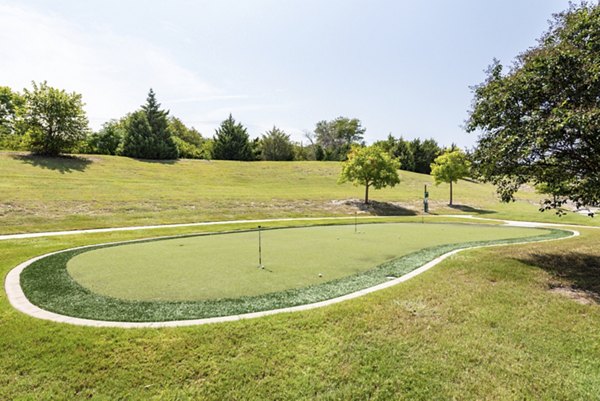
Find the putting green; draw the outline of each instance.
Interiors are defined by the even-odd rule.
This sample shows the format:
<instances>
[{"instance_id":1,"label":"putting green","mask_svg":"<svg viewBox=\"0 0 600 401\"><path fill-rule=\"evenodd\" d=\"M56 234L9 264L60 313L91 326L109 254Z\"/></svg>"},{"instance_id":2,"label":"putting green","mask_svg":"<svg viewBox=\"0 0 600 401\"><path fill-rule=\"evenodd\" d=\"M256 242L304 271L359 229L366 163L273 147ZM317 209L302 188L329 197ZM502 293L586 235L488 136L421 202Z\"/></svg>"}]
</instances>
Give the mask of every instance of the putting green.
<instances>
[{"instance_id":1,"label":"putting green","mask_svg":"<svg viewBox=\"0 0 600 401\"><path fill-rule=\"evenodd\" d=\"M260 295L318 284L369 270L385 262L427 247L475 241L490 241L538 236L546 234L547 230L515 227L445 224L360 224L356 234L353 226L328 226L266 230L262 231L262 258L265 269L258 269L258 232L247 232L207 235L139 243L132 243L91 250L75 256L67 262L67 271L76 282L96 294L126 300L149 301L195 301Z\"/></svg>"}]
</instances>

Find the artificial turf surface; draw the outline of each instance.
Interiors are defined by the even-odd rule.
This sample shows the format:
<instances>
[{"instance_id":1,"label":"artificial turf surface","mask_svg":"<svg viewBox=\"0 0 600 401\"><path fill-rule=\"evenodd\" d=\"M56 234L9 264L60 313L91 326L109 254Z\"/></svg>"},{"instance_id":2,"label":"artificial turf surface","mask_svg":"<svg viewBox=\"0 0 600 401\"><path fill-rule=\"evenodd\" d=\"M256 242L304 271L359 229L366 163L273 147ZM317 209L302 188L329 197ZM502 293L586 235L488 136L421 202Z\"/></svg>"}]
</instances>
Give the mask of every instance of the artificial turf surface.
<instances>
[{"instance_id":1,"label":"artificial turf surface","mask_svg":"<svg viewBox=\"0 0 600 401\"><path fill-rule=\"evenodd\" d=\"M21 285L29 300L44 309L70 316L101 320L124 321L163 321L193 319L240 314L308 304L333 298L382 283L388 280L390 276L397 277L406 274L438 256L457 248L496 244L509 244L525 240L530 241L558 238L570 235L568 231L530 229L529 232L535 236L453 243L427 247L386 262L367 270L321 283L250 296L237 295L233 297L202 300L128 300L103 295L93 292L74 281L67 272L67 264L70 259L82 253L89 252L90 248L69 250L43 258L33 263L21 273ZM99 246L106 249L120 245L108 244ZM481 226L467 226L476 231ZM165 241L163 239L156 239L146 243Z\"/></svg>"},{"instance_id":2,"label":"artificial turf surface","mask_svg":"<svg viewBox=\"0 0 600 401\"><path fill-rule=\"evenodd\" d=\"M535 236L547 231L524 228L451 224L371 224L358 226L357 233L354 226L329 226L262 230L262 261L265 269L258 269L258 232L245 232L191 237L122 245L97 249L78 254L69 261L67 270L72 278L81 285L98 294L121 299L151 301L187 301L259 295L318 284L369 270L381 264L424 248L461 242L488 241Z\"/></svg>"}]
</instances>

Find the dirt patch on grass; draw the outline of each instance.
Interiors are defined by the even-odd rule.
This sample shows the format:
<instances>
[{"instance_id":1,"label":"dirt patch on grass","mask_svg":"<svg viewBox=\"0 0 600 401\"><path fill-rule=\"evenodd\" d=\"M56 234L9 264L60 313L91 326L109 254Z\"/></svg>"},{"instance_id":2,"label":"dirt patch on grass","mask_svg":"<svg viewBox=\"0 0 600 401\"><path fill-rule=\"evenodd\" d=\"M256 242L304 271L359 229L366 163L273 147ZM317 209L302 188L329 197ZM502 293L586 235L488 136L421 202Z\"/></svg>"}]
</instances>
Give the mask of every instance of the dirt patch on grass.
<instances>
[{"instance_id":1,"label":"dirt patch on grass","mask_svg":"<svg viewBox=\"0 0 600 401\"><path fill-rule=\"evenodd\" d=\"M582 304L587 305L598 304L600 300L597 295L591 292L577 289L567 286L559 286L555 287L552 287L548 290L552 293L571 299L576 302Z\"/></svg>"},{"instance_id":2,"label":"dirt patch on grass","mask_svg":"<svg viewBox=\"0 0 600 401\"><path fill-rule=\"evenodd\" d=\"M358 212L364 214L387 216L409 216L418 214L418 210L415 205L395 202L381 202L372 200L366 205L363 200L355 199L348 199L346 200L333 200L328 203L332 205L332 209L344 212Z\"/></svg>"}]
</instances>

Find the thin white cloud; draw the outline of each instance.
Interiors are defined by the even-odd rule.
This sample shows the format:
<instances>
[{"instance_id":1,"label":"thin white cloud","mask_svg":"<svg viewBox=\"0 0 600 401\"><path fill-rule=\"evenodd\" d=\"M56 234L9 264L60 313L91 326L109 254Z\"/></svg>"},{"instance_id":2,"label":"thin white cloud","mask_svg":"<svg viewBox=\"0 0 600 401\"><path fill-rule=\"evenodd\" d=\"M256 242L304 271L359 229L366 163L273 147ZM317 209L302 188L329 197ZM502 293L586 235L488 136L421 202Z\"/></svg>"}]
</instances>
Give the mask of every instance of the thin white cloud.
<instances>
[{"instance_id":1,"label":"thin white cloud","mask_svg":"<svg viewBox=\"0 0 600 401\"><path fill-rule=\"evenodd\" d=\"M144 101L149 88L153 87L159 99L181 99L208 100L234 98L239 98L243 95L225 95L217 88L201 79L196 73L180 65L165 51L146 41L118 34L108 29L88 28L84 29L57 15L41 13L35 9L14 4L0 6L0 83L18 90L30 86L30 82L47 80L50 85L82 93L92 128L98 128L101 123L111 118L117 118L138 108Z\"/></svg>"}]
</instances>

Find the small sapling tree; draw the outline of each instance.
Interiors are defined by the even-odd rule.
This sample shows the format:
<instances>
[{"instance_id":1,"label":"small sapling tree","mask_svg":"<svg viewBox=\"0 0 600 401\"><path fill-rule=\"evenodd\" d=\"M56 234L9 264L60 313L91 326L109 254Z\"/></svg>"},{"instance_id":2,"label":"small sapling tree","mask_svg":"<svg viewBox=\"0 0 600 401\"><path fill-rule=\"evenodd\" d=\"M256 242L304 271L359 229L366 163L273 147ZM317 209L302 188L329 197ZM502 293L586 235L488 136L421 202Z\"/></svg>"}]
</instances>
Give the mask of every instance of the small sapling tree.
<instances>
[{"instance_id":1,"label":"small sapling tree","mask_svg":"<svg viewBox=\"0 0 600 401\"><path fill-rule=\"evenodd\" d=\"M451 151L448 151L437 157L431 165L431 174L434 178L436 186L442 183L450 183L450 196L449 205L453 206L453 183L456 183L459 179L463 178L469 174L470 164L464 152L460 150L455 150Z\"/></svg>"}]
</instances>

